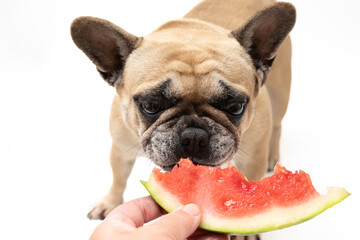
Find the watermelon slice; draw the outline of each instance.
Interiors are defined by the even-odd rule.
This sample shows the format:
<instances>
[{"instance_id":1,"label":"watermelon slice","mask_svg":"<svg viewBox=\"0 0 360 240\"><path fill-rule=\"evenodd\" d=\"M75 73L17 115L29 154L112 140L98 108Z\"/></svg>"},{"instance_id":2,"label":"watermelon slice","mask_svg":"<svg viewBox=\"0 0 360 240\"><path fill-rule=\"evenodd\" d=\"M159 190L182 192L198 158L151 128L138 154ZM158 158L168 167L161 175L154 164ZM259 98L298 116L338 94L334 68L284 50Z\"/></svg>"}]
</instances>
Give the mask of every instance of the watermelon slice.
<instances>
[{"instance_id":1,"label":"watermelon slice","mask_svg":"<svg viewBox=\"0 0 360 240\"><path fill-rule=\"evenodd\" d=\"M222 233L244 234L244 235L264 232L279 229L297 224L310 219L343 200L350 195L344 188L330 187L325 195L320 195L313 186L309 175L302 171L292 172L277 164L273 175L258 181L248 181L237 168L229 164L228 168L200 166L196 166L188 159L182 159L176 167L170 172L163 172L156 167L152 172L148 182L142 181L142 183L157 203L167 211L171 212L180 207L189 203L195 203L200 207L202 214L202 220L199 227L206 230Z\"/></svg>"}]
</instances>

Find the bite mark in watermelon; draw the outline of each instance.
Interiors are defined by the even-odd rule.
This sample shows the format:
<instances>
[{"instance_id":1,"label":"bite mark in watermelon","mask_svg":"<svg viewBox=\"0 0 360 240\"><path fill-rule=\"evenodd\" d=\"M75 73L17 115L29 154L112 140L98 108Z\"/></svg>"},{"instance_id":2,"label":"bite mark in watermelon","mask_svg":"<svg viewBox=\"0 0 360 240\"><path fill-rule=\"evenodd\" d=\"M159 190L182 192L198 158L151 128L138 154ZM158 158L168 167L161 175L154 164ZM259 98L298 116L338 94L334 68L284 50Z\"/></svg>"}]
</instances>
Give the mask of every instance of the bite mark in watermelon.
<instances>
[{"instance_id":1,"label":"bite mark in watermelon","mask_svg":"<svg viewBox=\"0 0 360 240\"><path fill-rule=\"evenodd\" d=\"M320 195L313 186L309 175L302 171L290 172L277 163L273 175L258 181L248 181L237 168L231 165L223 169L219 167L196 166L188 159L181 159L178 165L170 172L162 172L159 168L154 168L148 181L141 181L156 202L168 212L172 212L176 209L189 203L196 203L202 211L202 219L199 227L206 230L223 233L244 234L254 234L279 229L297 224L314 217L334 205L342 201L350 195L345 189L337 187L329 187L326 195Z\"/></svg>"}]
</instances>

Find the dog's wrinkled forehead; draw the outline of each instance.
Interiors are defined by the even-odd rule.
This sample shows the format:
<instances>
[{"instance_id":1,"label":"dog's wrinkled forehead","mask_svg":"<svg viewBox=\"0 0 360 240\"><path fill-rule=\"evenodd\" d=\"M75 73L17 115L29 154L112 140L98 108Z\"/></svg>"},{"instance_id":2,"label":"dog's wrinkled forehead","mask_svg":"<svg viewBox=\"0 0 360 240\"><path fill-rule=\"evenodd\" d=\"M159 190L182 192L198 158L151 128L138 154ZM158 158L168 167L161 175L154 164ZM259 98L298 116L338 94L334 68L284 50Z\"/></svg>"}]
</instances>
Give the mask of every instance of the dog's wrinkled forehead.
<instances>
[{"instance_id":1,"label":"dog's wrinkled forehead","mask_svg":"<svg viewBox=\"0 0 360 240\"><path fill-rule=\"evenodd\" d=\"M128 79L132 82L127 87L132 88L130 92L134 92L139 87L143 89L167 79L173 79L173 88L178 87L178 90L184 91L202 88L202 91L213 88L220 79L235 84L240 84L245 88L252 89L254 84L254 70L248 56L236 40L225 34L223 35L216 33L204 31L200 32L187 29L180 34L180 30L165 30L152 34L148 37L144 38L139 48L135 50L129 57L124 72L124 85Z\"/></svg>"},{"instance_id":2,"label":"dog's wrinkled forehead","mask_svg":"<svg viewBox=\"0 0 360 240\"><path fill-rule=\"evenodd\" d=\"M127 76L135 79L128 84L126 72L124 79L124 84L134 95L145 94L161 94L168 98L176 98L184 101L197 102L210 101L214 96L218 96L224 94L224 89L232 89L238 92L242 92L249 96L252 96L256 81L252 69L246 64L241 64L241 58L238 63L231 62L227 63L222 57L203 57L209 53L203 52L199 54L195 54L185 51L177 54L175 50L173 58L169 58L165 61L159 61L159 57L151 63L145 62L142 67ZM193 57L187 57L187 54L193 54ZM198 58L204 58L199 62Z\"/></svg>"}]
</instances>

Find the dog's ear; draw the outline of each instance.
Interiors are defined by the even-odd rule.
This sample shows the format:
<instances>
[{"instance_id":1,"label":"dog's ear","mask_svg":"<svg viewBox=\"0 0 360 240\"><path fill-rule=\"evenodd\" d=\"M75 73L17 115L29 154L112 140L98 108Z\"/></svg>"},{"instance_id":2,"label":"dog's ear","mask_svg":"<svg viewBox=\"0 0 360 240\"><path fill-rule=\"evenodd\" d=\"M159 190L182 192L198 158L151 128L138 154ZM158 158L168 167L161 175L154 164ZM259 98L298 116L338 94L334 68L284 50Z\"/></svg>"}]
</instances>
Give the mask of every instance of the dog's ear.
<instances>
[{"instance_id":1,"label":"dog's ear","mask_svg":"<svg viewBox=\"0 0 360 240\"><path fill-rule=\"evenodd\" d=\"M71 29L71 35L74 42L90 59L96 66L101 75L107 83L108 82L112 87L121 77L126 60L129 55L140 43L142 38L139 38L128 33L119 27L105 20L91 17L79 17L72 22Z\"/></svg>"},{"instance_id":2,"label":"dog's ear","mask_svg":"<svg viewBox=\"0 0 360 240\"><path fill-rule=\"evenodd\" d=\"M256 14L246 23L240 28L231 32L231 33L244 48L250 56L257 72L262 78L262 84L265 82L266 76L276 56L276 53L281 43L286 37L293 27L296 19L296 11L293 5L289 3L277 3L272 6Z\"/></svg>"}]
</instances>

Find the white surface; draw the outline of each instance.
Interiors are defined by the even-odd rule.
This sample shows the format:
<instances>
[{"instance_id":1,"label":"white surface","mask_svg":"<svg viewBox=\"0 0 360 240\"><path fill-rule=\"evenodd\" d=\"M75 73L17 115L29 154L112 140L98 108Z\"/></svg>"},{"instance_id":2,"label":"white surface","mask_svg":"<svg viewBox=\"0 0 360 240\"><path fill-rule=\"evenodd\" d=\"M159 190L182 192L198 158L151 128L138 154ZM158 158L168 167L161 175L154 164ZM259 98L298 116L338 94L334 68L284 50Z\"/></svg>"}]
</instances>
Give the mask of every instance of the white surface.
<instances>
[{"instance_id":1,"label":"white surface","mask_svg":"<svg viewBox=\"0 0 360 240\"><path fill-rule=\"evenodd\" d=\"M183 16L198 1L139 1L70 1L46 1L4 0L0 8L0 195L0 239L87 239L99 221L89 221L85 216L93 203L105 194L110 185L111 175L108 157L111 142L108 130L108 116L114 90L101 80L92 64L72 42L69 27L75 17L89 15L108 19L135 35L144 36L165 21ZM360 2L355 0L333 1L294 1L298 14L297 23L292 33L293 43L293 82L289 110L284 120L281 151L283 163L292 170L302 169L310 173L316 186L334 185L346 187L352 194L348 199L314 219L297 226L263 235L263 239L359 239L357 228L358 223L353 219L359 215L359 159L360 111L359 44ZM149 160L139 159L136 164L125 193L125 199L129 200L147 194L138 181L146 178L152 166Z\"/></svg>"}]
</instances>

